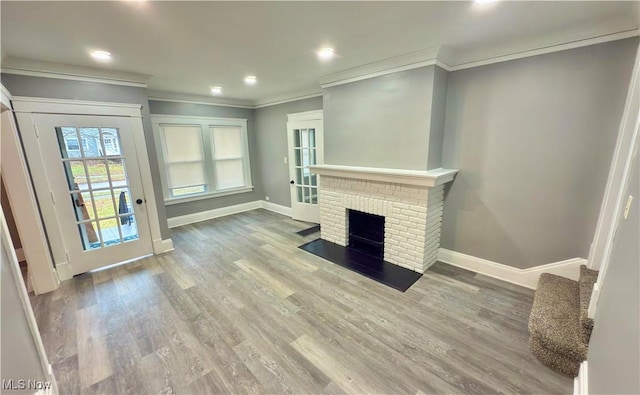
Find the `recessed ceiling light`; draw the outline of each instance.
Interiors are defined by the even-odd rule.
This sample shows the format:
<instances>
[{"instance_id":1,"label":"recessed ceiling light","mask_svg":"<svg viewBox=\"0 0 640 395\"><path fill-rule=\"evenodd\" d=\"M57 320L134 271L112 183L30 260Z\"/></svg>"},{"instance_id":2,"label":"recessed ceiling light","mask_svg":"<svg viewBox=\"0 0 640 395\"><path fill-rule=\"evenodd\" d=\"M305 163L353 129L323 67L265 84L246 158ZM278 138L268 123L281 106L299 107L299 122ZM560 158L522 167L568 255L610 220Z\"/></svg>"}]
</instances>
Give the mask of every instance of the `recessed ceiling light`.
<instances>
[{"instance_id":1,"label":"recessed ceiling light","mask_svg":"<svg viewBox=\"0 0 640 395\"><path fill-rule=\"evenodd\" d=\"M91 56L96 60L101 61L109 61L113 58L110 52L101 50L96 50L91 52Z\"/></svg>"},{"instance_id":2,"label":"recessed ceiling light","mask_svg":"<svg viewBox=\"0 0 640 395\"><path fill-rule=\"evenodd\" d=\"M222 92L222 88L218 86L211 88L211 94L214 95L220 95Z\"/></svg>"},{"instance_id":3,"label":"recessed ceiling light","mask_svg":"<svg viewBox=\"0 0 640 395\"><path fill-rule=\"evenodd\" d=\"M318 57L323 60L328 60L334 57L334 49L329 47L324 47L326 48L323 48L317 52Z\"/></svg>"},{"instance_id":4,"label":"recessed ceiling light","mask_svg":"<svg viewBox=\"0 0 640 395\"><path fill-rule=\"evenodd\" d=\"M486 4L495 2L498 0L474 0L474 3L479 4Z\"/></svg>"},{"instance_id":5,"label":"recessed ceiling light","mask_svg":"<svg viewBox=\"0 0 640 395\"><path fill-rule=\"evenodd\" d=\"M257 77L252 75L245 77L244 82L249 85L254 85L257 81Z\"/></svg>"}]
</instances>

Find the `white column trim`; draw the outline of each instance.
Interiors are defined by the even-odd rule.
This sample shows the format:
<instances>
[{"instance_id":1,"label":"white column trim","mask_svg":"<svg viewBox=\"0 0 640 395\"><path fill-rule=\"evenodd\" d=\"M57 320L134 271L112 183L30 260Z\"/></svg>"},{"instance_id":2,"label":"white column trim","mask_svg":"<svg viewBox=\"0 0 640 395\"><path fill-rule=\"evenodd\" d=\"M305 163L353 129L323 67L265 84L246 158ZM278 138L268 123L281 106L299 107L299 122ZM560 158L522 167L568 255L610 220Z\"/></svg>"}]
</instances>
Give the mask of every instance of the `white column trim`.
<instances>
[{"instance_id":1,"label":"white column trim","mask_svg":"<svg viewBox=\"0 0 640 395\"><path fill-rule=\"evenodd\" d=\"M588 265L591 269L599 270L598 279L594 287L589 307L589 317L594 318L599 296L599 290L605 278L611 254L614 239L622 210L626 201L625 192L631 170L631 165L634 153L639 143L640 123L640 44L636 52L635 63L629 86L625 107L619 129L617 141L598 220L593 242L590 249L588 260Z\"/></svg>"},{"instance_id":2,"label":"white column trim","mask_svg":"<svg viewBox=\"0 0 640 395\"><path fill-rule=\"evenodd\" d=\"M4 212L0 209L0 242L4 243L4 247L7 253L11 270L29 329L40 361L45 381L51 382L51 387L48 393L55 394L59 394L57 383L47 356L32 308L19 265L13 246L12 240L8 228L5 217Z\"/></svg>"}]
</instances>

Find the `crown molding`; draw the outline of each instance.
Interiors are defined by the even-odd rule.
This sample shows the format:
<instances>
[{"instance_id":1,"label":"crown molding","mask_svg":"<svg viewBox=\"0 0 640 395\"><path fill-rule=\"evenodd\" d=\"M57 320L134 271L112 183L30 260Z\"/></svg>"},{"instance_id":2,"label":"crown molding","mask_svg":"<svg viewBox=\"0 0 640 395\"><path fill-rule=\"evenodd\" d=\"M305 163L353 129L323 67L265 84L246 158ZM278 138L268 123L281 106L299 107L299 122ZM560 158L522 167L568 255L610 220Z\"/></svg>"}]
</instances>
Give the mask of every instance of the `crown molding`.
<instances>
[{"instance_id":1,"label":"crown molding","mask_svg":"<svg viewBox=\"0 0 640 395\"><path fill-rule=\"evenodd\" d=\"M313 88L284 95L275 96L265 99L255 101L253 108L261 108L296 101L322 96L323 92L317 88Z\"/></svg>"},{"instance_id":2,"label":"crown molding","mask_svg":"<svg viewBox=\"0 0 640 395\"><path fill-rule=\"evenodd\" d=\"M165 91L148 91L148 100L184 103L222 106L231 107L251 109L255 108L254 103L250 101L244 100L230 99L219 97L212 97L197 95Z\"/></svg>"},{"instance_id":3,"label":"crown molding","mask_svg":"<svg viewBox=\"0 0 640 395\"><path fill-rule=\"evenodd\" d=\"M31 60L27 59L9 57L2 62L1 73L39 77L61 79L88 82L102 83L127 86L142 87L146 88L150 75L89 67Z\"/></svg>"},{"instance_id":4,"label":"crown molding","mask_svg":"<svg viewBox=\"0 0 640 395\"><path fill-rule=\"evenodd\" d=\"M411 53L385 59L327 75L317 79L323 89L344 84L427 66L436 65L450 72L534 56L608 42L640 36L640 29L634 29L556 44L544 47L505 54L489 58L469 61L462 63L458 63L455 53L452 49L445 46L434 47Z\"/></svg>"},{"instance_id":5,"label":"crown molding","mask_svg":"<svg viewBox=\"0 0 640 395\"><path fill-rule=\"evenodd\" d=\"M633 29L625 31L582 39L548 46L539 48L522 51L498 56L485 59L471 61L463 63L454 63L450 71L455 71L478 67L491 64L504 62L523 58L535 56L572 49L613 41L640 36L640 29Z\"/></svg>"},{"instance_id":6,"label":"crown molding","mask_svg":"<svg viewBox=\"0 0 640 395\"><path fill-rule=\"evenodd\" d=\"M318 81L320 85L323 89L330 87L349 83L381 76L394 73L418 68L427 66L436 65L448 71L452 70L449 63L452 58L452 53L447 49L441 46L428 48L423 50L388 58L378 61L348 69L321 77Z\"/></svg>"}]
</instances>

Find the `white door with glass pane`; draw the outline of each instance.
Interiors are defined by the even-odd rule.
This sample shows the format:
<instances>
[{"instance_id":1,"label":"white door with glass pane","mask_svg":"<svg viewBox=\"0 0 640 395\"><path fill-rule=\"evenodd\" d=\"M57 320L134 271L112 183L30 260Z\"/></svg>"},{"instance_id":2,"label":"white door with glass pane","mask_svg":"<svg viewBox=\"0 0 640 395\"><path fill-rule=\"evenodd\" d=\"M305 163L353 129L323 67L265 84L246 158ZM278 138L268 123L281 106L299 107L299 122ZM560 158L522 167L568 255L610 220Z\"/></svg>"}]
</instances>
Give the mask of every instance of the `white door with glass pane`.
<instances>
[{"instance_id":1,"label":"white door with glass pane","mask_svg":"<svg viewBox=\"0 0 640 395\"><path fill-rule=\"evenodd\" d=\"M293 219L316 223L320 223L320 215L318 203L318 176L312 173L308 166L324 163L323 148L322 111L314 111L305 113L289 114L288 131L290 182Z\"/></svg>"},{"instance_id":2,"label":"white door with glass pane","mask_svg":"<svg viewBox=\"0 0 640 395\"><path fill-rule=\"evenodd\" d=\"M60 232L73 275L153 253L148 219L130 117L33 114L37 132L41 158L46 174L46 180L34 179L39 186L38 199L51 199L54 204L56 222L44 220L48 232ZM47 188L51 196L42 196Z\"/></svg>"}]
</instances>

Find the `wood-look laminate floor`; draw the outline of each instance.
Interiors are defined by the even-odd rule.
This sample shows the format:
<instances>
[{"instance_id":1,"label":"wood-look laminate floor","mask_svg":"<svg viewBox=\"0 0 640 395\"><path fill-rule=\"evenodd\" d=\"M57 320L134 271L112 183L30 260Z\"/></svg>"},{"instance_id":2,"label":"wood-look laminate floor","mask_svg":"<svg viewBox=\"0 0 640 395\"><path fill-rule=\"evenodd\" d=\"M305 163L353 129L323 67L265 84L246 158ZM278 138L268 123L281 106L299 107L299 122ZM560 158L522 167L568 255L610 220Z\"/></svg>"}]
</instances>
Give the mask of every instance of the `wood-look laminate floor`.
<instances>
[{"instance_id":1,"label":"wood-look laminate floor","mask_svg":"<svg viewBox=\"0 0 640 395\"><path fill-rule=\"evenodd\" d=\"M294 233L309 226L262 209L173 229L174 252L105 270L86 274L63 283L60 290L31 299L43 339L62 394L249 393L260 394L361 393L398 394L434 393L571 393L573 381L545 369L528 351L527 321L532 302L532 291L439 263L434 266L404 294L300 250L297 246L319 235L299 236Z\"/></svg>"}]
</instances>

